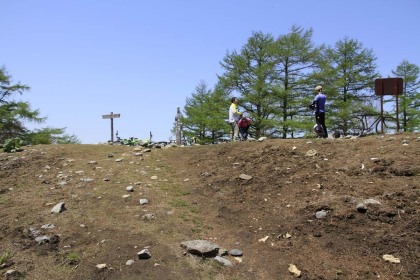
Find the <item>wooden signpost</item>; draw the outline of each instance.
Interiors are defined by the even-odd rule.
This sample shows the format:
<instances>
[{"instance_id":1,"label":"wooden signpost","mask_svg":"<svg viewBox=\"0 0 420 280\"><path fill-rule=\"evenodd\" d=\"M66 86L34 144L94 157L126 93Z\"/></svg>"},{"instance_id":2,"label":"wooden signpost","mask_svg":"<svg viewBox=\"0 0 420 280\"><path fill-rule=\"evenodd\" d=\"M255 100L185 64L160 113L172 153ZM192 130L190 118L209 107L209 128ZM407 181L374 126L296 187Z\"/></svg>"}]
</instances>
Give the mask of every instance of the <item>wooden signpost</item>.
<instances>
[{"instance_id":1,"label":"wooden signpost","mask_svg":"<svg viewBox=\"0 0 420 280\"><path fill-rule=\"evenodd\" d=\"M120 116L120 114L113 114L113 112L112 112L108 115L102 115L102 118L105 119L110 119L111 121L111 144L115 143L114 142L114 135L113 137L114 133L113 124L113 119L115 118L119 118Z\"/></svg>"},{"instance_id":2,"label":"wooden signpost","mask_svg":"<svg viewBox=\"0 0 420 280\"><path fill-rule=\"evenodd\" d=\"M398 107L398 96L402 94L403 94L403 79L401 78L383 78L381 79L376 79L375 82L375 95L382 97L381 98L381 132L383 133L384 120L383 117L383 96L386 95L391 95L396 96L396 124L397 132L399 132Z\"/></svg>"}]
</instances>

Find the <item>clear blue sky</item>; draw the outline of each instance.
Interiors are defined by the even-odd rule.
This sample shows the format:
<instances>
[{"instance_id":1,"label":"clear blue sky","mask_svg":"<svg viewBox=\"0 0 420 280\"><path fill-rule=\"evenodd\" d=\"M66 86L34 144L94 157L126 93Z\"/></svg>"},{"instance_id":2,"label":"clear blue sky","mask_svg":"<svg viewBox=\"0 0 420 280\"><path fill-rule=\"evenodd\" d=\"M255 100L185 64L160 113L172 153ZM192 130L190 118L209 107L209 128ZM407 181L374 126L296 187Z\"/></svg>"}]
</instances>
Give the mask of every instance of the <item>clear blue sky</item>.
<instances>
[{"instance_id":1,"label":"clear blue sky","mask_svg":"<svg viewBox=\"0 0 420 280\"><path fill-rule=\"evenodd\" d=\"M75 135L84 143L105 142L110 139L110 120L102 120L102 115L112 112L121 114L120 118L114 120L114 128L122 138L135 137L147 139L151 130L155 141L170 139L177 106L182 107L202 80L212 89L217 81L216 74L223 74L220 64L227 51L240 50L254 31L269 33L276 37L289 32L292 25L299 25L306 29L313 28L313 39L316 44L334 45L337 41L346 37L360 41L365 48L372 49L377 58L378 71L387 78L403 59L420 66L420 0L297 0L291 1L269 0L152 0L0 0L0 25L2 30L0 48L0 66L4 65L15 82L19 81L31 87L31 91L17 98L28 102L48 118L44 125L28 126L32 128L51 127L66 128L66 133Z\"/></svg>"}]
</instances>

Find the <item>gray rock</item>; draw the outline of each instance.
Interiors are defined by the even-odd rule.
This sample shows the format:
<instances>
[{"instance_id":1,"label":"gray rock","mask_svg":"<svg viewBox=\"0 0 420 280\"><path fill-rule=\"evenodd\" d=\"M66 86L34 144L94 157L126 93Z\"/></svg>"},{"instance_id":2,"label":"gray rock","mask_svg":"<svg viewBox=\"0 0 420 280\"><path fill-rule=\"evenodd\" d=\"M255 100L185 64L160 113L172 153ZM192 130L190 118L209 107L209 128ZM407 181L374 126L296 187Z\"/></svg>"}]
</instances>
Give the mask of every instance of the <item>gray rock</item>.
<instances>
[{"instance_id":1,"label":"gray rock","mask_svg":"<svg viewBox=\"0 0 420 280\"><path fill-rule=\"evenodd\" d=\"M151 255L148 249L145 249L141 250L141 251L137 253L139 259L147 259L151 258Z\"/></svg>"},{"instance_id":2,"label":"gray rock","mask_svg":"<svg viewBox=\"0 0 420 280\"><path fill-rule=\"evenodd\" d=\"M52 208L51 213L61 213L66 210L68 210L65 207L65 203L63 202L61 202L59 203Z\"/></svg>"},{"instance_id":3,"label":"gray rock","mask_svg":"<svg viewBox=\"0 0 420 280\"><path fill-rule=\"evenodd\" d=\"M11 269L12 270L7 270L5 274L5 279L10 280L15 279L19 279L23 278L23 276L19 271Z\"/></svg>"},{"instance_id":4,"label":"gray rock","mask_svg":"<svg viewBox=\"0 0 420 280\"><path fill-rule=\"evenodd\" d=\"M152 220L156 219L156 215L153 213L147 213L145 214L141 217L145 220Z\"/></svg>"},{"instance_id":5,"label":"gray rock","mask_svg":"<svg viewBox=\"0 0 420 280\"><path fill-rule=\"evenodd\" d=\"M43 229L53 229L55 226L52 224L46 224L40 227Z\"/></svg>"},{"instance_id":6,"label":"gray rock","mask_svg":"<svg viewBox=\"0 0 420 280\"><path fill-rule=\"evenodd\" d=\"M368 199L366 199L362 202L367 205L371 204L376 205L381 205L381 202L377 200L370 198Z\"/></svg>"},{"instance_id":7,"label":"gray rock","mask_svg":"<svg viewBox=\"0 0 420 280\"><path fill-rule=\"evenodd\" d=\"M133 264L134 262L134 260L128 260L126 263L127 266L129 266Z\"/></svg>"},{"instance_id":8,"label":"gray rock","mask_svg":"<svg viewBox=\"0 0 420 280\"><path fill-rule=\"evenodd\" d=\"M359 203L356 207L357 211L361 213L363 213L367 212L367 206L363 203Z\"/></svg>"},{"instance_id":9,"label":"gray rock","mask_svg":"<svg viewBox=\"0 0 420 280\"><path fill-rule=\"evenodd\" d=\"M218 256L217 255L214 259L225 266L229 267L233 267L233 264L228 259Z\"/></svg>"},{"instance_id":10,"label":"gray rock","mask_svg":"<svg viewBox=\"0 0 420 280\"><path fill-rule=\"evenodd\" d=\"M326 218L327 214L327 211L325 210L320 210L322 211L317 211L315 215L317 219L322 219Z\"/></svg>"},{"instance_id":11,"label":"gray rock","mask_svg":"<svg viewBox=\"0 0 420 280\"><path fill-rule=\"evenodd\" d=\"M217 255L218 253L219 247L218 245L208 241L204 240L193 240L189 241L186 241L181 243L181 247L186 249L188 253L194 254L195 255L209 257L213 257Z\"/></svg>"},{"instance_id":12,"label":"gray rock","mask_svg":"<svg viewBox=\"0 0 420 280\"><path fill-rule=\"evenodd\" d=\"M129 186L125 188L127 189L126 190L129 192L133 192L134 190L133 186Z\"/></svg>"},{"instance_id":13,"label":"gray rock","mask_svg":"<svg viewBox=\"0 0 420 280\"><path fill-rule=\"evenodd\" d=\"M95 180L91 178L83 178L79 180L82 182L86 182L87 183L92 182Z\"/></svg>"},{"instance_id":14,"label":"gray rock","mask_svg":"<svg viewBox=\"0 0 420 280\"><path fill-rule=\"evenodd\" d=\"M140 199L139 201L140 205L144 205L149 203L150 202L146 199Z\"/></svg>"},{"instance_id":15,"label":"gray rock","mask_svg":"<svg viewBox=\"0 0 420 280\"><path fill-rule=\"evenodd\" d=\"M241 250L237 249L233 249L229 251L229 255L234 256L242 256L243 254L243 252Z\"/></svg>"},{"instance_id":16,"label":"gray rock","mask_svg":"<svg viewBox=\"0 0 420 280\"><path fill-rule=\"evenodd\" d=\"M35 238L35 241L39 243L37 244L40 244L49 243L50 239L49 237L44 235L45 236L39 236Z\"/></svg>"},{"instance_id":17,"label":"gray rock","mask_svg":"<svg viewBox=\"0 0 420 280\"><path fill-rule=\"evenodd\" d=\"M239 177L240 179L245 180L251 180L253 177L249 175L243 174L242 173Z\"/></svg>"}]
</instances>

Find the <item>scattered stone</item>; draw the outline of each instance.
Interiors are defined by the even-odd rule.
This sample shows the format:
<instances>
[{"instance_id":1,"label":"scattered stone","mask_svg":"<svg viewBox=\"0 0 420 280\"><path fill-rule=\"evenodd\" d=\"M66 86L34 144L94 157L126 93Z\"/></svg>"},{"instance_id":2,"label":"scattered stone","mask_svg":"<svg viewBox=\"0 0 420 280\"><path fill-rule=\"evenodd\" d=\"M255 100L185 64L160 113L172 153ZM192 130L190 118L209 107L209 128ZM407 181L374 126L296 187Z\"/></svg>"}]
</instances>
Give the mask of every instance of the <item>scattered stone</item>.
<instances>
[{"instance_id":1,"label":"scattered stone","mask_svg":"<svg viewBox=\"0 0 420 280\"><path fill-rule=\"evenodd\" d=\"M234 258L238 263L242 263L242 258L238 257L234 257Z\"/></svg>"},{"instance_id":2,"label":"scattered stone","mask_svg":"<svg viewBox=\"0 0 420 280\"><path fill-rule=\"evenodd\" d=\"M397 258L392 255L388 254L384 254L382 257L384 260L392 263L399 263L401 262L399 258Z\"/></svg>"},{"instance_id":3,"label":"scattered stone","mask_svg":"<svg viewBox=\"0 0 420 280\"><path fill-rule=\"evenodd\" d=\"M371 158L370 160L373 162L377 163L381 161L380 160L379 158Z\"/></svg>"},{"instance_id":4,"label":"scattered stone","mask_svg":"<svg viewBox=\"0 0 420 280\"><path fill-rule=\"evenodd\" d=\"M367 199L362 202L367 205L371 204L376 205L381 205L381 202L377 200L373 199L369 198L371 199Z\"/></svg>"},{"instance_id":5,"label":"scattered stone","mask_svg":"<svg viewBox=\"0 0 420 280\"><path fill-rule=\"evenodd\" d=\"M133 186L128 186L127 188L126 186L126 191L131 192L135 191L134 190Z\"/></svg>"},{"instance_id":6,"label":"scattered stone","mask_svg":"<svg viewBox=\"0 0 420 280\"><path fill-rule=\"evenodd\" d=\"M409 144L409 140L406 140L406 139L402 141L402 145L408 145Z\"/></svg>"},{"instance_id":7,"label":"scattered stone","mask_svg":"<svg viewBox=\"0 0 420 280\"><path fill-rule=\"evenodd\" d=\"M110 179L108 178L104 178L103 181L110 181Z\"/></svg>"},{"instance_id":8,"label":"scattered stone","mask_svg":"<svg viewBox=\"0 0 420 280\"><path fill-rule=\"evenodd\" d=\"M306 153L306 156L313 157L311 156L316 156L317 155L317 151L314 149L310 149L312 150L308 150Z\"/></svg>"},{"instance_id":9,"label":"scattered stone","mask_svg":"<svg viewBox=\"0 0 420 280\"><path fill-rule=\"evenodd\" d=\"M359 203L356 207L357 211L361 213L366 213L367 211L367 206L363 203Z\"/></svg>"},{"instance_id":10,"label":"scattered stone","mask_svg":"<svg viewBox=\"0 0 420 280\"><path fill-rule=\"evenodd\" d=\"M108 158L110 158L114 157L114 156L111 152L109 155L108 153Z\"/></svg>"},{"instance_id":11,"label":"scattered stone","mask_svg":"<svg viewBox=\"0 0 420 280\"><path fill-rule=\"evenodd\" d=\"M242 173L239 177L240 179L245 180L251 180L253 177L249 175L243 174Z\"/></svg>"},{"instance_id":12,"label":"scattered stone","mask_svg":"<svg viewBox=\"0 0 420 280\"><path fill-rule=\"evenodd\" d=\"M296 267L297 266L293 264L289 264L289 266L288 271L294 275L296 277L300 277L301 275L301 271Z\"/></svg>"},{"instance_id":13,"label":"scattered stone","mask_svg":"<svg viewBox=\"0 0 420 280\"><path fill-rule=\"evenodd\" d=\"M83 178L79 180L82 182L86 182L87 183L92 182L95 180L91 178Z\"/></svg>"},{"instance_id":14,"label":"scattered stone","mask_svg":"<svg viewBox=\"0 0 420 280\"><path fill-rule=\"evenodd\" d=\"M98 270L103 270L107 268L107 267L106 263L102 264L97 264L96 267Z\"/></svg>"},{"instance_id":15,"label":"scattered stone","mask_svg":"<svg viewBox=\"0 0 420 280\"><path fill-rule=\"evenodd\" d=\"M67 182L65 181L61 181L56 184L60 187L64 187L63 186L67 185Z\"/></svg>"},{"instance_id":16,"label":"scattered stone","mask_svg":"<svg viewBox=\"0 0 420 280\"><path fill-rule=\"evenodd\" d=\"M39 243L37 244L42 244L49 243L50 239L49 237L44 235L45 236L39 236L35 238L35 241Z\"/></svg>"},{"instance_id":17,"label":"scattered stone","mask_svg":"<svg viewBox=\"0 0 420 280\"><path fill-rule=\"evenodd\" d=\"M99 164L95 161L89 161L88 164L94 165Z\"/></svg>"},{"instance_id":18,"label":"scattered stone","mask_svg":"<svg viewBox=\"0 0 420 280\"><path fill-rule=\"evenodd\" d=\"M286 239L289 239L293 236L288 233L285 234L281 236Z\"/></svg>"},{"instance_id":19,"label":"scattered stone","mask_svg":"<svg viewBox=\"0 0 420 280\"><path fill-rule=\"evenodd\" d=\"M268 240L269 236L265 236L265 237L258 240L259 242L263 242L264 243Z\"/></svg>"},{"instance_id":20,"label":"scattered stone","mask_svg":"<svg viewBox=\"0 0 420 280\"><path fill-rule=\"evenodd\" d=\"M233 249L229 251L229 255L234 256L242 256L243 254L243 252L241 250L237 249Z\"/></svg>"},{"instance_id":21,"label":"scattered stone","mask_svg":"<svg viewBox=\"0 0 420 280\"><path fill-rule=\"evenodd\" d=\"M53 229L55 226L52 224L46 224L40 227L43 229Z\"/></svg>"},{"instance_id":22,"label":"scattered stone","mask_svg":"<svg viewBox=\"0 0 420 280\"><path fill-rule=\"evenodd\" d=\"M132 195L127 194L125 195L123 195L122 198L125 198L123 199L130 197Z\"/></svg>"},{"instance_id":23,"label":"scattered stone","mask_svg":"<svg viewBox=\"0 0 420 280\"><path fill-rule=\"evenodd\" d=\"M182 181L184 182L188 182L189 180L189 178L187 178Z\"/></svg>"},{"instance_id":24,"label":"scattered stone","mask_svg":"<svg viewBox=\"0 0 420 280\"><path fill-rule=\"evenodd\" d=\"M128 260L126 263L127 266L131 266L134 262L134 260Z\"/></svg>"},{"instance_id":25,"label":"scattered stone","mask_svg":"<svg viewBox=\"0 0 420 280\"><path fill-rule=\"evenodd\" d=\"M115 162L122 162L124 160L120 158L118 159L116 159Z\"/></svg>"},{"instance_id":26,"label":"scattered stone","mask_svg":"<svg viewBox=\"0 0 420 280\"><path fill-rule=\"evenodd\" d=\"M219 247L218 245L208 241L204 240L194 240L190 241L186 241L181 243L181 247L186 249L188 253L200 256L213 257L217 255L218 253Z\"/></svg>"},{"instance_id":27,"label":"scattered stone","mask_svg":"<svg viewBox=\"0 0 420 280\"><path fill-rule=\"evenodd\" d=\"M156 180L158 178L156 175L154 176L151 177L152 180Z\"/></svg>"},{"instance_id":28,"label":"scattered stone","mask_svg":"<svg viewBox=\"0 0 420 280\"><path fill-rule=\"evenodd\" d=\"M266 138L268 137L261 137L255 141L260 142L261 142L268 139Z\"/></svg>"},{"instance_id":29,"label":"scattered stone","mask_svg":"<svg viewBox=\"0 0 420 280\"><path fill-rule=\"evenodd\" d=\"M149 203L150 202L146 199L140 199L139 201L140 205L144 205Z\"/></svg>"},{"instance_id":30,"label":"scattered stone","mask_svg":"<svg viewBox=\"0 0 420 280\"><path fill-rule=\"evenodd\" d=\"M137 253L139 259L147 259L151 258L151 255L148 249L145 249L141 250L141 251Z\"/></svg>"},{"instance_id":31,"label":"scattered stone","mask_svg":"<svg viewBox=\"0 0 420 280\"><path fill-rule=\"evenodd\" d=\"M145 220L152 220L156 219L156 215L153 213L147 213L145 214L141 217Z\"/></svg>"},{"instance_id":32,"label":"scattered stone","mask_svg":"<svg viewBox=\"0 0 420 280\"><path fill-rule=\"evenodd\" d=\"M19 271L12 269L11 270L7 270L5 274L5 276L7 280L18 279L23 278L23 276Z\"/></svg>"},{"instance_id":33,"label":"scattered stone","mask_svg":"<svg viewBox=\"0 0 420 280\"><path fill-rule=\"evenodd\" d=\"M228 250L224 248L219 248L218 252L218 256L223 256L228 255Z\"/></svg>"},{"instance_id":34,"label":"scattered stone","mask_svg":"<svg viewBox=\"0 0 420 280\"><path fill-rule=\"evenodd\" d=\"M326 218L328 212L325 210L319 210L321 211L317 211L315 215L317 219L322 219Z\"/></svg>"},{"instance_id":35,"label":"scattered stone","mask_svg":"<svg viewBox=\"0 0 420 280\"><path fill-rule=\"evenodd\" d=\"M233 265L230 260L227 259L220 256L216 256L214 259L218 262L224 265L225 266L229 267L233 267Z\"/></svg>"},{"instance_id":36,"label":"scattered stone","mask_svg":"<svg viewBox=\"0 0 420 280\"><path fill-rule=\"evenodd\" d=\"M60 202L51 209L51 213L61 213L66 210L68 209L65 208L65 204L64 202Z\"/></svg>"}]
</instances>

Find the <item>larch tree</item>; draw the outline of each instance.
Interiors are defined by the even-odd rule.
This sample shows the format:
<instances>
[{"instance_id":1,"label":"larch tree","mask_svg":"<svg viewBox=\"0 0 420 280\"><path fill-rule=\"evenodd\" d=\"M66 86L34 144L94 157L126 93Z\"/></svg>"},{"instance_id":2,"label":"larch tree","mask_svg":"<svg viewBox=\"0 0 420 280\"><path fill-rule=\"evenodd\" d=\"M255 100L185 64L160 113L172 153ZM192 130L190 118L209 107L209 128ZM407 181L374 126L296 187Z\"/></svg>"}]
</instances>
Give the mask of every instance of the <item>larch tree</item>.
<instances>
[{"instance_id":1,"label":"larch tree","mask_svg":"<svg viewBox=\"0 0 420 280\"><path fill-rule=\"evenodd\" d=\"M399 111L400 114L399 119L401 124L401 129L405 132L409 131L411 132L420 130L420 92L419 67L416 65L411 63L407 60L403 60L392 73L395 76L403 78L403 94L399 97L398 101Z\"/></svg>"},{"instance_id":2,"label":"larch tree","mask_svg":"<svg viewBox=\"0 0 420 280\"><path fill-rule=\"evenodd\" d=\"M47 119L44 117L40 117L40 113L39 110L32 110L29 102L17 101L12 98L17 94L21 95L25 92L30 90L30 87L19 82L15 83L12 81L12 77L8 74L4 66L0 68L0 143L3 143L5 140L13 138L19 138L27 143L36 144L49 144L80 143L76 136L64 134L66 128L49 128L37 129L33 131L28 130L25 126L25 122L43 123Z\"/></svg>"},{"instance_id":3,"label":"larch tree","mask_svg":"<svg viewBox=\"0 0 420 280\"><path fill-rule=\"evenodd\" d=\"M292 26L290 33L279 36L275 43L276 93L277 114L279 122L281 138L286 138L289 134L293 137L295 132L301 132L307 130L309 125L307 117L303 116L307 110L308 96L307 98L308 88L312 89L315 86L310 83L310 75L314 70L320 57L323 46L317 47L312 41L312 37L313 33L312 29L306 30L299 26ZM310 98L314 97L310 95Z\"/></svg>"},{"instance_id":4,"label":"larch tree","mask_svg":"<svg viewBox=\"0 0 420 280\"><path fill-rule=\"evenodd\" d=\"M374 104L377 99L373 94L374 80L379 77L376 65L376 58L372 50L365 48L361 42L346 37L336 43L334 47L327 48L324 54L324 60L320 65L320 70L314 76L317 80L319 84L323 85L325 91L329 102L327 119L333 128L340 128L346 135L348 127L348 123L355 114L362 112L367 113L371 113L375 112Z\"/></svg>"},{"instance_id":5,"label":"larch tree","mask_svg":"<svg viewBox=\"0 0 420 280\"><path fill-rule=\"evenodd\" d=\"M205 82L200 82L191 97L187 98L186 103L183 109L184 113L182 119L183 132L186 137L196 137L202 143L211 142L215 142L217 138L222 136L228 133L228 127L225 121L228 115L228 94L218 87L214 90L209 89Z\"/></svg>"},{"instance_id":6,"label":"larch tree","mask_svg":"<svg viewBox=\"0 0 420 280\"><path fill-rule=\"evenodd\" d=\"M239 53L236 51L228 52L221 63L224 73L219 78L219 84L231 94L239 98L239 106L252 120L252 127L254 132L254 136L258 138L263 135L271 135L275 133L276 121L276 110L275 106L276 96L275 86L277 78L275 66L276 61L274 39L272 35L259 32L255 32L248 40Z\"/></svg>"},{"instance_id":7,"label":"larch tree","mask_svg":"<svg viewBox=\"0 0 420 280\"><path fill-rule=\"evenodd\" d=\"M22 95L26 91L30 90L30 87L19 82L15 83L12 82L12 77L7 72L4 66L0 68L0 142L4 142L7 139L15 137L23 137L28 134L28 130L24 125L24 121L30 121L38 123L44 122L45 118L40 117L40 113L39 110L32 110L28 102L17 101L13 99L14 95L18 94Z\"/></svg>"}]
</instances>

